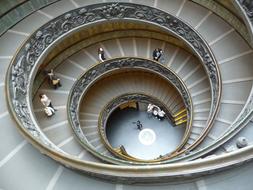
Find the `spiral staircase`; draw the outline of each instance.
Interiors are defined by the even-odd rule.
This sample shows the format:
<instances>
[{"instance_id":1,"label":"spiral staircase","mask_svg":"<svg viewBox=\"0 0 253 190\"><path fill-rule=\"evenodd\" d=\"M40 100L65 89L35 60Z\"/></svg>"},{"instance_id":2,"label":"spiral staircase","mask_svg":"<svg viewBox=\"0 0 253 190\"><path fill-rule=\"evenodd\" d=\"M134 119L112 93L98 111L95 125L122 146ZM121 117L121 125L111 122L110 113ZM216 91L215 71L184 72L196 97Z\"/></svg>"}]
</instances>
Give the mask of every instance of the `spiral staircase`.
<instances>
[{"instance_id":1,"label":"spiral staircase","mask_svg":"<svg viewBox=\"0 0 253 190\"><path fill-rule=\"evenodd\" d=\"M0 11L0 86L1 90L0 105L0 189L6 190L33 189L113 189L117 190L134 189L189 189L193 190L220 189L251 189L252 162L253 154L252 145L253 139L252 120L253 102L252 97L253 67L251 61L253 57L253 29L252 25L253 5L250 0L209 1L193 0L123 0L119 1L95 0L24 0L22 1L2 1ZM157 101L170 115L174 120L175 130L182 131L182 138L175 150L152 160L141 160L128 155L126 151L110 145L107 140L106 132L106 121L115 108L123 103L140 98ZM57 110L53 117L46 117L39 96L42 92L48 96ZM54 69L55 74L61 79L62 87L54 89L49 84L44 71ZM153 60L152 53L155 48L162 48L164 57L158 62ZM106 59L103 63L99 61L97 51L101 46L104 50ZM125 139L131 141L131 134L125 134Z\"/></svg>"}]
</instances>

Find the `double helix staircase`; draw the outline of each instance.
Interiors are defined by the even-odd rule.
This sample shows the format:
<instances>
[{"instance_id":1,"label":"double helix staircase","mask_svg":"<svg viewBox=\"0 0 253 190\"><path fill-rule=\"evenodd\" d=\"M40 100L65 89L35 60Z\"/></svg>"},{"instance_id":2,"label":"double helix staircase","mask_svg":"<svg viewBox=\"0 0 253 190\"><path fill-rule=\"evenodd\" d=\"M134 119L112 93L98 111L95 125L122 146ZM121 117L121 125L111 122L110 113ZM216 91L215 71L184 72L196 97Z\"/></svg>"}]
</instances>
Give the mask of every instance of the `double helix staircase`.
<instances>
[{"instance_id":1,"label":"double helix staircase","mask_svg":"<svg viewBox=\"0 0 253 190\"><path fill-rule=\"evenodd\" d=\"M147 1L133 0L127 2L150 6L164 11L179 18L193 28L205 40L217 61L221 79L221 98L217 114L211 126L206 125L210 118L211 103L213 98L212 89L207 72L198 56L192 52L190 47L178 46L172 41L159 39L157 30L153 36L139 36L137 29L135 37L130 30L128 35L116 36L111 35L110 38L99 40L99 34L94 37L94 43L85 46L76 51L64 51L57 54L58 58L69 52L68 56L56 65L54 69L56 75L60 78L63 85L56 90L51 87L45 78L34 85L34 95L32 99L32 108L36 121L44 134L60 151L59 152L67 158L73 158L81 162L93 164L97 167L94 176L99 173L104 174L99 168L100 164L107 169L119 166L105 162L81 146L72 130L68 120L67 109L68 98L74 84L80 77L84 73L99 62L97 52L97 48L102 47L105 51L106 60L111 60L116 58L133 57L151 60L154 48L162 48L164 52L164 58L161 64L176 73L185 85L190 94L193 106L192 117L192 128L188 139L184 146L183 150L193 146L190 150L166 161L166 163L181 161L179 164L189 164L198 162L197 157L202 162L209 159L222 159L218 156L227 156L232 153L237 154L236 142L239 137L246 137L250 146L252 141L251 132L252 121L248 118L246 123L242 125L240 133L231 135L235 129L236 124L243 119L245 106L250 103L253 75L253 71L251 61L253 56L251 47L233 26L210 9L205 8L194 1L181 0L175 1L151 0ZM72 0L61 0L33 12L4 33L0 38L0 119L2 124L0 128L0 189L68 189L75 183L75 189L82 189L82 187L112 189L132 189L151 188L146 183L141 186L122 184L118 181L114 184L89 177L83 174L67 168L39 152L28 142L33 140L26 140L22 137L17 129L18 124L13 117L8 107L7 96L7 69L12 63L19 49L32 34L44 24L51 22L54 18L71 10L92 4L105 3L106 1L96 0L92 1ZM118 96L129 92L149 94L163 102L176 114L181 110L183 103L178 100L172 87L160 77L149 73L126 72L110 77L101 80L89 90L82 102L79 116L82 130L90 144L100 153L114 158L101 141L97 127L100 111L109 101ZM217 184L224 185L222 180L217 183L214 182L219 179L230 180L237 185L246 181L245 176L249 175L253 163L249 163L247 167L242 167L236 170L226 171L211 177L208 176L190 181L184 181L180 184L171 184L155 186L156 189L170 188L191 189L217 188ZM57 111L53 117L47 119L39 99L40 92L48 95ZM204 131L207 131L206 136L201 139ZM232 180L240 173L237 180ZM202 169L209 167L204 165ZM127 170L127 166L121 166ZM87 173L93 172L87 169ZM12 181L8 177L12 175ZM51 154L52 159L56 156ZM114 169L112 173L119 169Z\"/></svg>"}]
</instances>

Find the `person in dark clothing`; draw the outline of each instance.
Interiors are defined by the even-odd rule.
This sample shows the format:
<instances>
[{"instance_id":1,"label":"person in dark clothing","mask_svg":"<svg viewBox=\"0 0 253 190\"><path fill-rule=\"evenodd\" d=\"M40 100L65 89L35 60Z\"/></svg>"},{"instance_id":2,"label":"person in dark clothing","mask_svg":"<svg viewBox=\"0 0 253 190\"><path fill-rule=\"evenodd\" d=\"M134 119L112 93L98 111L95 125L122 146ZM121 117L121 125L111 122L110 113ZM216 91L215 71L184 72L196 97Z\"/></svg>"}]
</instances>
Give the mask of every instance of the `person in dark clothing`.
<instances>
[{"instance_id":1,"label":"person in dark clothing","mask_svg":"<svg viewBox=\"0 0 253 190\"><path fill-rule=\"evenodd\" d=\"M41 102L45 108L48 107L52 108L54 111L58 111L53 107L51 100L52 99L50 99L45 95L47 94L39 94L39 97Z\"/></svg>"},{"instance_id":2,"label":"person in dark clothing","mask_svg":"<svg viewBox=\"0 0 253 190\"><path fill-rule=\"evenodd\" d=\"M141 131L143 128L143 127L140 121L139 120L137 122L136 121L137 129Z\"/></svg>"},{"instance_id":3,"label":"person in dark clothing","mask_svg":"<svg viewBox=\"0 0 253 190\"><path fill-rule=\"evenodd\" d=\"M59 79L54 73L52 68L51 70L47 72L47 73L49 84L53 86L55 90L56 88L57 90L57 88L62 86L60 81L60 77Z\"/></svg>"},{"instance_id":4,"label":"person in dark clothing","mask_svg":"<svg viewBox=\"0 0 253 190\"><path fill-rule=\"evenodd\" d=\"M161 57L163 53L162 49L158 48L154 50L153 53L153 60L158 61L159 61L159 60Z\"/></svg>"}]
</instances>

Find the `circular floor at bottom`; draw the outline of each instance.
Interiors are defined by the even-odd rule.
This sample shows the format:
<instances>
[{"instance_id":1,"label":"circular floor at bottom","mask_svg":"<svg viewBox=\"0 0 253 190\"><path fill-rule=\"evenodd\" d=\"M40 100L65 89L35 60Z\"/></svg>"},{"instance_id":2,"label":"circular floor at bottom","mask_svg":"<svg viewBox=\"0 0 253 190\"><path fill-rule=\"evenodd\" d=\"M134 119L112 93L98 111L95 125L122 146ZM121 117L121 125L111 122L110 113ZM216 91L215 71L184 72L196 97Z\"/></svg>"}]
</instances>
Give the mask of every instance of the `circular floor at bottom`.
<instances>
[{"instance_id":1,"label":"circular floor at bottom","mask_svg":"<svg viewBox=\"0 0 253 190\"><path fill-rule=\"evenodd\" d=\"M179 145L184 134L185 129L181 127L173 127L173 124L167 119L160 121L152 116L150 117L146 112L133 109L130 108L118 111L115 111L110 117L107 123L107 137L111 145L115 148L123 145L126 150L128 154L136 158L147 160L158 158L160 155L164 155L173 151ZM136 123L139 119L144 129L138 131Z\"/></svg>"}]
</instances>

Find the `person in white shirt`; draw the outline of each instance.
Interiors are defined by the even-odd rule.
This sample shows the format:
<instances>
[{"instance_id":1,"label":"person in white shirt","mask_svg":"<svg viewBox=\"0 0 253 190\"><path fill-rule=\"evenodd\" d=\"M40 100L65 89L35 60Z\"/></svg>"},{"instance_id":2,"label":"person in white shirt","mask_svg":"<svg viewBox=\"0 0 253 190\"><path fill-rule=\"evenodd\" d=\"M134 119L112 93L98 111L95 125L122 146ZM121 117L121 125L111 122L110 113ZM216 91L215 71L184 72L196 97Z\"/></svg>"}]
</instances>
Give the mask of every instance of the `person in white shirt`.
<instances>
[{"instance_id":1,"label":"person in white shirt","mask_svg":"<svg viewBox=\"0 0 253 190\"><path fill-rule=\"evenodd\" d=\"M157 118L160 120L164 118L165 116L165 112L159 107L153 104L148 104L147 111L148 114L152 114L151 113Z\"/></svg>"},{"instance_id":2,"label":"person in white shirt","mask_svg":"<svg viewBox=\"0 0 253 190\"><path fill-rule=\"evenodd\" d=\"M165 112L164 111L160 109L158 112L158 119L160 120L164 118L165 114Z\"/></svg>"},{"instance_id":3,"label":"person in white shirt","mask_svg":"<svg viewBox=\"0 0 253 190\"><path fill-rule=\"evenodd\" d=\"M106 61L103 48L100 47L98 50L98 54L100 62L104 62L105 59Z\"/></svg>"},{"instance_id":4,"label":"person in white shirt","mask_svg":"<svg viewBox=\"0 0 253 190\"><path fill-rule=\"evenodd\" d=\"M153 110L153 114L156 118L158 115L158 109L155 107Z\"/></svg>"},{"instance_id":5,"label":"person in white shirt","mask_svg":"<svg viewBox=\"0 0 253 190\"><path fill-rule=\"evenodd\" d=\"M154 105L150 104L148 104L147 111L147 113L152 113Z\"/></svg>"},{"instance_id":6,"label":"person in white shirt","mask_svg":"<svg viewBox=\"0 0 253 190\"><path fill-rule=\"evenodd\" d=\"M44 94L41 94L39 95L41 103L43 104L46 109L46 107L50 107L55 111L57 110L55 109L54 108L50 99Z\"/></svg>"}]
</instances>

